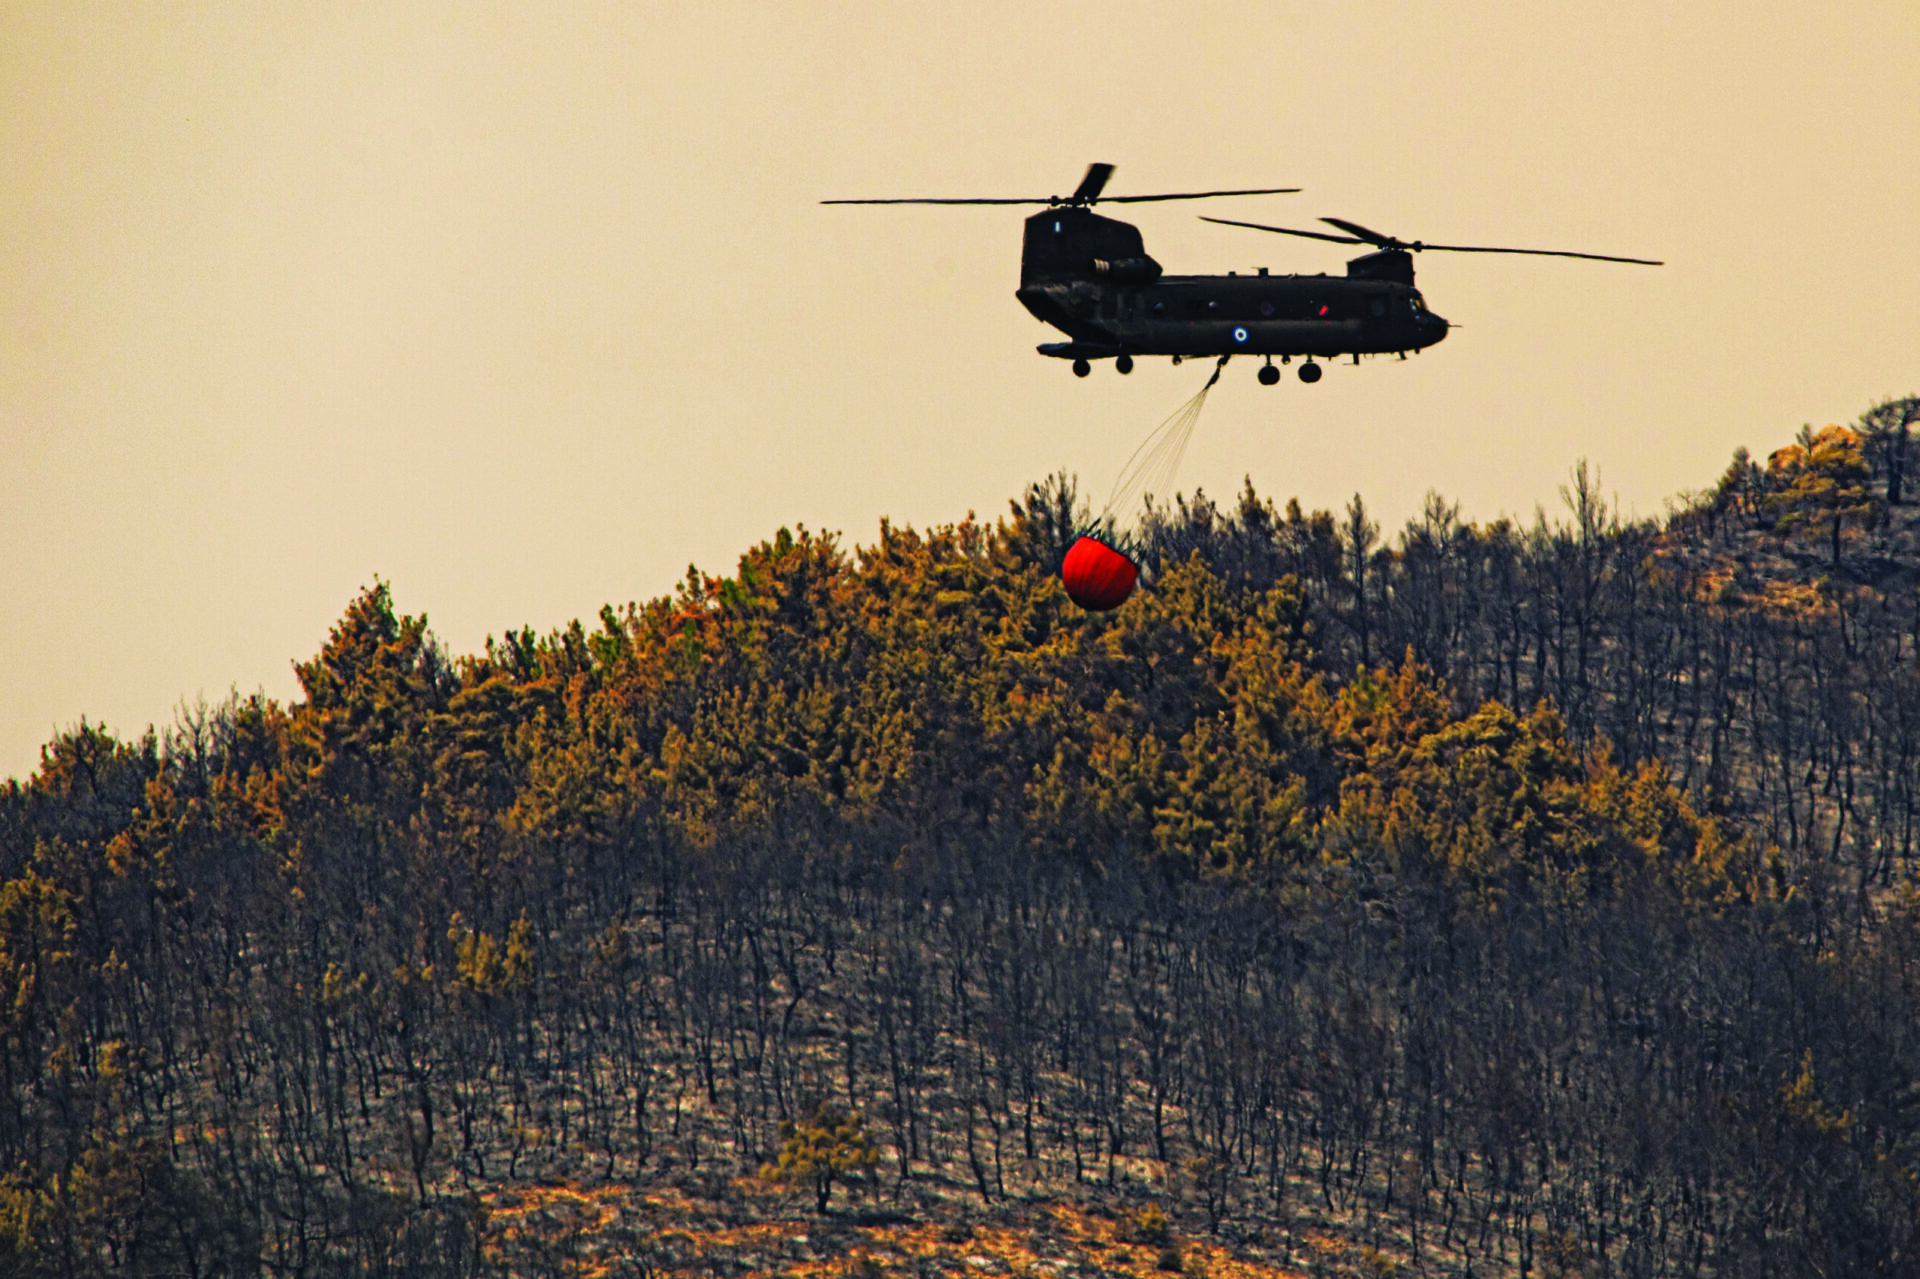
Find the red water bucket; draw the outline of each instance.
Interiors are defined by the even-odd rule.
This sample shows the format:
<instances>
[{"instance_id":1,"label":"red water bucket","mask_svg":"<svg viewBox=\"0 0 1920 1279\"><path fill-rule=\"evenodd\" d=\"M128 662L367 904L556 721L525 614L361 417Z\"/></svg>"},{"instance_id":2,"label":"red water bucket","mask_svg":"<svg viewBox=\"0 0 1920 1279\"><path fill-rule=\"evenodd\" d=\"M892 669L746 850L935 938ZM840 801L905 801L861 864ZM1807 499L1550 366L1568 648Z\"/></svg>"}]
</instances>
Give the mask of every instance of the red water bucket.
<instances>
[{"instance_id":1,"label":"red water bucket","mask_svg":"<svg viewBox=\"0 0 1920 1279\"><path fill-rule=\"evenodd\" d=\"M1099 539L1089 536L1080 536L1069 550L1062 565L1061 576L1070 598L1087 611L1102 612L1117 608L1130 597L1138 578L1138 567L1124 554Z\"/></svg>"}]
</instances>

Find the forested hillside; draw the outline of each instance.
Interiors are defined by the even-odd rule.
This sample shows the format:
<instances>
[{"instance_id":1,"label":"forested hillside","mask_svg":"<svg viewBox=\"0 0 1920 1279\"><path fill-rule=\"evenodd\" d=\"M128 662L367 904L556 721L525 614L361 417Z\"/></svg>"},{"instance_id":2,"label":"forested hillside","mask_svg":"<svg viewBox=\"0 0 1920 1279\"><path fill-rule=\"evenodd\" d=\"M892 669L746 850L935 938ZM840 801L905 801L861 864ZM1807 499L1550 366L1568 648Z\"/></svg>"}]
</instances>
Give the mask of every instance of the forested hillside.
<instances>
[{"instance_id":1,"label":"forested hillside","mask_svg":"<svg viewBox=\"0 0 1920 1279\"><path fill-rule=\"evenodd\" d=\"M1558 516L1472 525L1441 499L1385 540L1357 497L1343 514L1194 497L1148 513L1145 589L1109 616L1076 610L1055 572L1084 515L1067 480L1036 484L1000 519L920 531L883 525L870 545L783 529L721 578L693 571L673 596L453 657L378 584L350 603L287 706L244 698L127 742L85 726L49 744L37 774L0 794L0 1274L939 1274L948 1269L1096 1277L1130 1272L1692 1276L1912 1275L1920 1265L1920 894L1913 879L1920 758L1920 513L1907 469L1912 399L1749 460L1656 522L1619 519L1582 466Z\"/></svg>"}]
</instances>

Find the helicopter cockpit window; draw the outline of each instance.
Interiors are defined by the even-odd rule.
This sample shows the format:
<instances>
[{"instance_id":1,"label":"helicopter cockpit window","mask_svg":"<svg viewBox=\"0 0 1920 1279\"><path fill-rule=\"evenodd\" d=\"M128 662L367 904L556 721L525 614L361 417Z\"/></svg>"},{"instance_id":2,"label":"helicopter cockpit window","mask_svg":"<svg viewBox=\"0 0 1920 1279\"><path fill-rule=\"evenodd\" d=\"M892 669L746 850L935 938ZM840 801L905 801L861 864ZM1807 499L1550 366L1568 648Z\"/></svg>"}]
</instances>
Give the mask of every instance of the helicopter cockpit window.
<instances>
[{"instance_id":1,"label":"helicopter cockpit window","mask_svg":"<svg viewBox=\"0 0 1920 1279\"><path fill-rule=\"evenodd\" d=\"M1421 314L1425 311L1423 300L1419 295L1415 294L1409 298L1409 305L1413 313L1417 315Z\"/></svg>"}]
</instances>

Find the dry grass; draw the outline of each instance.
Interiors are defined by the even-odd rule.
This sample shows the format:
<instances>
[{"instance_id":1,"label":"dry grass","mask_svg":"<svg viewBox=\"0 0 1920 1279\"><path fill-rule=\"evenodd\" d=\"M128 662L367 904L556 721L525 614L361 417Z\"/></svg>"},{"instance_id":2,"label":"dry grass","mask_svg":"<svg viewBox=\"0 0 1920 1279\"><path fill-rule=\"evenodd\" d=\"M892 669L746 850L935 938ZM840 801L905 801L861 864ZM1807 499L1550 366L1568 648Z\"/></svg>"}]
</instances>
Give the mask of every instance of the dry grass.
<instances>
[{"instance_id":1,"label":"dry grass","mask_svg":"<svg viewBox=\"0 0 1920 1279\"><path fill-rule=\"evenodd\" d=\"M780 1276L797 1279L1149 1279L1180 1273L1192 1279L1305 1279L1309 1274L1358 1276L1383 1273L1378 1255L1326 1230L1309 1230L1287 1241L1288 1251L1241 1245L1173 1226L1163 1244L1141 1239L1134 1212L1092 1204L1031 1201L972 1214L959 1207L912 1216L842 1209L823 1217L749 1179L739 1179L723 1202L693 1197L674 1187L611 1184L587 1189L557 1184L502 1186L480 1196L488 1211L489 1260L504 1272L526 1274L554 1273L596 1279L624 1276Z\"/></svg>"}]
</instances>

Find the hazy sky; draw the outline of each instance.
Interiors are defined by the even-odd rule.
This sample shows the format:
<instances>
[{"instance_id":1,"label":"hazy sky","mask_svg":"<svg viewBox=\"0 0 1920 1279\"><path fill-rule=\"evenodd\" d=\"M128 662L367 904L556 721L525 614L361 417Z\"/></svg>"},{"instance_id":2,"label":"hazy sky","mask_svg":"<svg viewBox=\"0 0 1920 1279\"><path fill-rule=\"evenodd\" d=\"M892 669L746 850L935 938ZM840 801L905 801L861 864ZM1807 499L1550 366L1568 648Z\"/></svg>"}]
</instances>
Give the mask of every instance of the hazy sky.
<instances>
[{"instance_id":1,"label":"hazy sky","mask_svg":"<svg viewBox=\"0 0 1920 1279\"><path fill-rule=\"evenodd\" d=\"M1015 302L1022 210L821 208L823 197L1051 194L1070 190L1094 159L1119 165L1109 193L1297 184L1305 194L1133 209L1150 251L1172 271L1342 271L1344 249L1199 223L1198 212L1299 225L1338 215L1402 236L1666 258L1666 268L1427 254L1417 264L1428 302L1461 327L1434 351L1265 388L1233 366L1209 403L1180 479L1226 497L1249 475L1262 492L1332 508L1360 490L1391 529L1436 488L1476 519L1533 512L1584 456L1631 511L1712 482L1736 444L1761 450L1920 385L1920 4L1886 3L1130 3L100 4L0 4L0 557L0 776L31 771L41 743L85 716L130 736L200 695L296 692L290 662L314 653L354 592L378 575L458 653L509 627L548 628L669 589L690 562L721 572L750 544L793 522L870 541L881 516L920 525L997 512L1030 481L1065 467L1102 495L1135 443L1204 381L1206 367L1155 361L1082 380L1032 348L1055 337Z\"/></svg>"}]
</instances>

